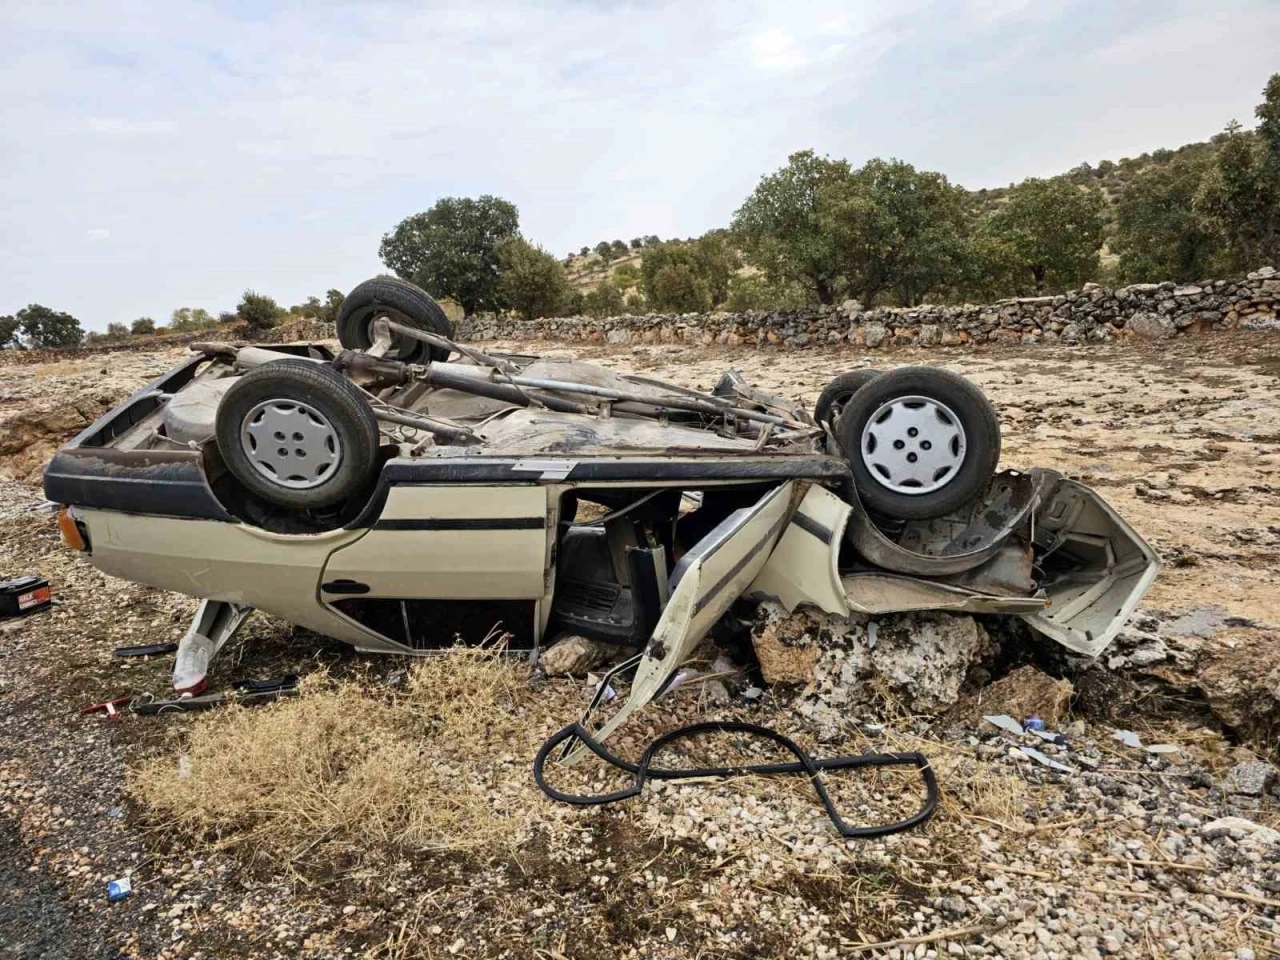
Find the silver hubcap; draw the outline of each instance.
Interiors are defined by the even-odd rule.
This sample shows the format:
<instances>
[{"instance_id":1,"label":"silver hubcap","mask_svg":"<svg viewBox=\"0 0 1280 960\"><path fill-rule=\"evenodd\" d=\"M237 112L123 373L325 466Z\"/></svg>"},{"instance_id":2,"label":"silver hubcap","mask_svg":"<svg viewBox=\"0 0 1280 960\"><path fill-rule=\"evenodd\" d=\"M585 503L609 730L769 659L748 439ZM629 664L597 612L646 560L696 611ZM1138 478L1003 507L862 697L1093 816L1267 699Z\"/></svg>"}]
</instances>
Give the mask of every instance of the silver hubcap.
<instances>
[{"instance_id":1,"label":"silver hubcap","mask_svg":"<svg viewBox=\"0 0 1280 960\"><path fill-rule=\"evenodd\" d=\"M965 432L959 420L950 408L935 399L921 396L906 396L887 401L874 412L863 429L861 440L861 457L872 477L884 487L896 493L911 495L927 494L943 487L955 477L964 461L966 446Z\"/></svg>"},{"instance_id":2,"label":"silver hubcap","mask_svg":"<svg viewBox=\"0 0 1280 960\"><path fill-rule=\"evenodd\" d=\"M275 484L294 489L309 489L320 485L333 475L342 459L341 441L334 427L326 417L308 404L286 399L273 399L257 404L243 420L240 434L242 449L257 472Z\"/></svg>"}]
</instances>

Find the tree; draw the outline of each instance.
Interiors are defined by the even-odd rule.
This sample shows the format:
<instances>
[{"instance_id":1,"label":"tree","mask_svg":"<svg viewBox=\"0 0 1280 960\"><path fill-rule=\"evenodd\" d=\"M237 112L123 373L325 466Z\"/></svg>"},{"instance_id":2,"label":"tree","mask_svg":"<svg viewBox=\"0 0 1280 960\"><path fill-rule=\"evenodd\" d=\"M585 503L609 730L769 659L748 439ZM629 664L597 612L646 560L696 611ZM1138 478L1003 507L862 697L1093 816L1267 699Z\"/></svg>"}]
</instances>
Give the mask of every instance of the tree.
<instances>
[{"instance_id":1,"label":"tree","mask_svg":"<svg viewBox=\"0 0 1280 960\"><path fill-rule=\"evenodd\" d=\"M641 287L648 303L657 311L698 312L710 309L712 300L711 289L705 270L692 245L677 245L670 243L660 243L648 249L641 265Z\"/></svg>"},{"instance_id":2,"label":"tree","mask_svg":"<svg viewBox=\"0 0 1280 960\"><path fill-rule=\"evenodd\" d=\"M584 245L579 252L579 256L583 257L587 257L591 252L589 247Z\"/></svg>"},{"instance_id":3,"label":"tree","mask_svg":"<svg viewBox=\"0 0 1280 960\"><path fill-rule=\"evenodd\" d=\"M1210 275L1212 258L1221 251L1221 242L1211 223L1193 205L1209 165L1203 158L1175 159L1166 164L1150 166L1134 177L1124 189L1115 205L1116 230L1108 245L1119 255L1119 271L1124 281L1192 280Z\"/></svg>"},{"instance_id":4,"label":"tree","mask_svg":"<svg viewBox=\"0 0 1280 960\"><path fill-rule=\"evenodd\" d=\"M258 294L251 289L246 291L237 309L237 318L246 324L247 333L250 337L261 335L277 325L286 312L271 297Z\"/></svg>"},{"instance_id":5,"label":"tree","mask_svg":"<svg viewBox=\"0 0 1280 960\"><path fill-rule=\"evenodd\" d=\"M0 316L0 349L19 346L18 333L20 323L15 316Z\"/></svg>"},{"instance_id":6,"label":"tree","mask_svg":"<svg viewBox=\"0 0 1280 960\"><path fill-rule=\"evenodd\" d=\"M214 326L216 322L212 316L203 308L195 308L183 307L175 309L172 313L169 328L173 332L180 333L200 331Z\"/></svg>"},{"instance_id":7,"label":"tree","mask_svg":"<svg viewBox=\"0 0 1280 960\"><path fill-rule=\"evenodd\" d=\"M502 293L504 298L525 320L530 321L538 317L556 316L566 300L569 287L564 267L553 255L519 237L512 237L502 242L498 249Z\"/></svg>"},{"instance_id":8,"label":"tree","mask_svg":"<svg viewBox=\"0 0 1280 960\"><path fill-rule=\"evenodd\" d=\"M607 241L601 241L595 246L594 251L604 262L607 265L614 258L614 250L611 244Z\"/></svg>"},{"instance_id":9,"label":"tree","mask_svg":"<svg viewBox=\"0 0 1280 960\"><path fill-rule=\"evenodd\" d=\"M725 228L711 231L689 244L702 277L707 284L711 305L718 306L728 298L731 279L742 266L740 255L732 242L731 234Z\"/></svg>"},{"instance_id":10,"label":"tree","mask_svg":"<svg viewBox=\"0 0 1280 960\"><path fill-rule=\"evenodd\" d=\"M143 316L134 320L130 326L130 332L134 335L151 335L155 333L156 324L152 318Z\"/></svg>"},{"instance_id":11,"label":"tree","mask_svg":"<svg viewBox=\"0 0 1280 960\"><path fill-rule=\"evenodd\" d=\"M125 324L121 322L109 322L105 332L105 339L115 341L127 339L130 333L129 327Z\"/></svg>"},{"instance_id":12,"label":"tree","mask_svg":"<svg viewBox=\"0 0 1280 960\"><path fill-rule=\"evenodd\" d=\"M583 309L589 315L599 318L620 315L624 308L624 300L622 292L607 278L595 289L586 294L583 301Z\"/></svg>"},{"instance_id":13,"label":"tree","mask_svg":"<svg viewBox=\"0 0 1280 960\"><path fill-rule=\"evenodd\" d=\"M642 294L637 291L633 291L625 297L624 307L627 313L631 315L642 315L649 312L647 301Z\"/></svg>"},{"instance_id":14,"label":"tree","mask_svg":"<svg viewBox=\"0 0 1280 960\"><path fill-rule=\"evenodd\" d=\"M337 315L345 299L345 295L339 289L331 288L326 293L325 299L319 314L319 319L327 323L332 323L336 322Z\"/></svg>"},{"instance_id":15,"label":"tree","mask_svg":"<svg viewBox=\"0 0 1280 960\"><path fill-rule=\"evenodd\" d=\"M811 149L790 155L787 166L763 179L734 215L732 228L743 248L747 261L758 268L773 282L795 282L801 284L821 303L832 304L837 292L840 252L824 220L821 204L834 186L848 181L852 175L847 161L818 157Z\"/></svg>"},{"instance_id":16,"label":"tree","mask_svg":"<svg viewBox=\"0 0 1280 960\"><path fill-rule=\"evenodd\" d=\"M637 238L633 238L630 242L630 248L634 250L640 249L644 246L644 242L643 238Z\"/></svg>"},{"instance_id":17,"label":"tree","mask_svg":"<svg viewBox=\"0 0 1280 960\"><path fill-rule=\"evenodd\" d=\"M1097 187L1080 187L1062 177L1048 179L1030 178L1010 189L1006 204L992 215L989 225L992 235L1011 250L1022 273L1031 275L1037 295L1049 289L1059 290L1077 286L1093 277L1098 268L1104 221L1105 198Z\"/></svg>"},{"instance_id":18,"label":"tree","mask_svg":"<svg viewBox=\"0 0 1280 960\"><path fill-rule=\"evenodd\" d=\"M614 269L611 275L611 279L618 287L624 291L636 286L641 281L641 272L634 263L626 263Z\"/></svg>"},{"instance_id":19,"label":"tree","mask_svg":"<svg viewBox=\"0 0 1280 960\"><path fill-rule=\"evenodd\" d=\"M917 305L928 295L953 289L960 280L968 226L965 191L950 184L943 174L919 170L902 161L873 159L846 179L836 181L823 188L821 221L837 248L840 271L849 289L869 308L882 292L892 291L901 306Z\"/></svg>"},{"instance_id":20,"label":"tree","mask_svg":"<svg viewBox=\"0 0 1280 960\"><path fill-rule=\"evenodd\" d=\"M780 285L770 282L762 274L735 274L730 280L728 297L724 305L725 309L731 312L792 310L804 307L806 299L804 290L795 283Z\"/></svg>"},{"instance_id":21,"label":"tree","mask_svg":"<svg viewBox=\"0 0 1280 960\"><path fill-rule=\"evenodd\" d=\"M627 255L629 249L627 244L624 241L620 240L614 240L611 245L613 252L619 257Z\"/></svg>"},{"instance_id":22,"label":"tree","mask_svg":"<svg viewBox=\"0 0 1280 960\"><path fill-rule=\"evenodd\" d=\"M660 242L659 236L655 235L649 235L644 238L644 246L648 246L656 244Z\"/></svg>"},{"instance_id":23,"label":"tree","mask_svg":"<svg viewBox=\"0 0 1280 960\"><path fill-rule=\"evenodd\" d=\"M496 310L504 306L499 275L498 249L499 243L518 234L518 210L511 202L485 194L477 199L449 197L441 199L427 211L407 217L381 239L380 254L382 261L400 277L414 282L436 297L449 297L459 303L468 315L480 310Z\"/></svg>"},{"instance_id":24,"label":"tree","mask_svg":"<svg viewBox=\"0 0 1280 960\"><path fill-rule=\"evenodd\" d=\"M31 304L17 312L15 318L23 339L30 346L38 347L59 348L78 346L85 334L79 321L68 313L57 311L39 304Z\"/></svg>"},{"instance_id":25,"label":"tree","mask_svg":"<svg viewBox=\"0 0 1280 960\"><path fill-rule=\"evenodd\" d=\"M1250 269L1264 262L1280 265L1280 73L1270 78L1264 90L1264 101L1255 110L1260 121L1256 133L1241 132L1238 124L1229 124L1214 162L1203 179L1195 200L1195 208L1217 232L1226 247L1231 266L1239 270Z\"/></svg>"}]
</instances>

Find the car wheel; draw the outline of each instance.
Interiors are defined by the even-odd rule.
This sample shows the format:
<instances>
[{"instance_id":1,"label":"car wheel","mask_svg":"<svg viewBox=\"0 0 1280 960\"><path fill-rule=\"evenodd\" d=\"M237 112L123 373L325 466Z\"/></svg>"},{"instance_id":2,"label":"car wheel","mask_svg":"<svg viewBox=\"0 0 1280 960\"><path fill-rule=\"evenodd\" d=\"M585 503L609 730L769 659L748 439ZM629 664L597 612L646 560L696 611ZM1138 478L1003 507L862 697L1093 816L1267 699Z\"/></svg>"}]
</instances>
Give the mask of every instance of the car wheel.
<instances>
[{"instance_id":1,"label":"car wheel","mask_svg":"<svg viewBox=\"0 0 1280 960\"><path fill-rule=\"evenodd\" d=\"M361 491L373 476L377 460L379 432L375 415L358 388L330 367L302 359L288 359L265 364L241 376L226 392L217 410L216 435L219 452L230 471L248 491L275 505L298 510L330 507Z\"/></svg>"},{"instance_id":2,"label":"car wheel","mask_svg":"<svg viewBox=\"0 0 1280 960\"><path fill-rule=\"evenodd\" d=\"M985 490L999 461L1000 428L994 407L976 386L964 378L944 370L930 367L908 367L886 372L858 390L846 404L836 429L862 503L875 512L894 519L915 520L942 516L972 501Z\"/></svg>"},{"instance_id":3,"label":"car wheel","mask_svg":"<svg viewBox=\"0 0 1280 960\"><path fill-rule=\"evenodd\" d=\"M392 277L377 277L359 284L343 300L336 319L337 335L343 347L353 350L367 350L373 343L372 324L381 315L410 327L452 338L453 328L440 305L421 288L407 281ZM393 334L391 347L385 358L411 363L448 359L448 351L413 339Z\"/></svg>"},{"instance_id":4,"label":"car wheel","mask_svg":"<svg viewBox=\"0 0 1280 960\"><path fill-rule=\"evenodd\" d=\"M882 371L867 369L861 369L842 374L833 379L821 392L814 406L813 415L815 422L828 425L834 431L839 418L848 402L859 389L881 375Z\"/></svg>"}]
</instances>

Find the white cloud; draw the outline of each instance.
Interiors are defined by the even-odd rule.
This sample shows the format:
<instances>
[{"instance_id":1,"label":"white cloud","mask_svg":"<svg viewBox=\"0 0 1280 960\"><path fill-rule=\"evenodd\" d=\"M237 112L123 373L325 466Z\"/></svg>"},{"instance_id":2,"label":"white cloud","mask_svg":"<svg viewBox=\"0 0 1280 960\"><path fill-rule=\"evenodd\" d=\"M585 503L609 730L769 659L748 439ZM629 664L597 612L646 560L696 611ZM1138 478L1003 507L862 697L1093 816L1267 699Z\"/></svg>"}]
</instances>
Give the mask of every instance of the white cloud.
<instances>
[{"instance_id":1,"label":"white cloud","mask_svg":"<svg viewBox=\"0 0 1280 960\"><path fill-rule=\"evenodd\" d=\"M251 285L290 304L334 286L348 288L381 268L376 253L381 233L443 195L495 193L518 203L524 232L557 253L614 237L692 235L725 223L758 179L803 147L858 161L872 155L897 155L971 183L1052 171L1061 150L1092 160L1156 137L1172 145L1213 131L1257 97L1266 45L1245 44L1190 85L1182 59L1151 60L1144 75L1177 109L1153 112L1153 92L1095 89L1096 73L1078 69L1087 51L1106 45L1075 34L1090 28L1106 40L1128 35L1095 9L1063 9L1071 0L906 0L892 5L866 0L671 0L610 4L562 0L473 0L468 4L336 1L305 5L266 0L249 13L205 0L111 4L12 0L0 5L0 25L10 53L0 61L0 258L0 314L31 300L70 310L93 327L139 315L163 316L179 305L227 308ZM1257 38L1261 0L1225 0L1214 12L1230 29ZM110 242L66 247L85 221L111 225Z\"/></svg>"}]
</instances>

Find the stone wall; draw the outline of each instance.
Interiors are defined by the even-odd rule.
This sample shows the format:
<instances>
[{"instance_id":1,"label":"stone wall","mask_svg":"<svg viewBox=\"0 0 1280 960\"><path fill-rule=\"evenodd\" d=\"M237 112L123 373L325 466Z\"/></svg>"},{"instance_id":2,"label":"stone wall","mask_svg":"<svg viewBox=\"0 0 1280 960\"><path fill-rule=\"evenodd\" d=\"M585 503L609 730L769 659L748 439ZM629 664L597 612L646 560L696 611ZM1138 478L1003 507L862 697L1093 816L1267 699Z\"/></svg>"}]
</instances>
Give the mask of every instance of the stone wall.
<instances>
[{"instance_id":1,"label":"stone wall","mask_svg":"<svg viewBox=\"0 0 1280 960\"><path fill-rule=\"evenodd\" d=\"M890 345L951 346L987 342L1032 343L1052 340L1073 343L1107 342L1123 335L1162 339L1212 329L1280 329L1280 271L1268 266L1241 280L1204 281L1191 284L1137 284L1111 290L1091 283L1082 289L1057 296L1009 299L982 306L928 306L863 310L858 302L786 312L720 313L673 315L550 318L531 321L488 315L469 318L459 324L458 335L465 340L506 339L540 339L618 344L687 342L730 345L772 344L795 348L844 342L871 348Z\"/></svg>"}]
</instances>

